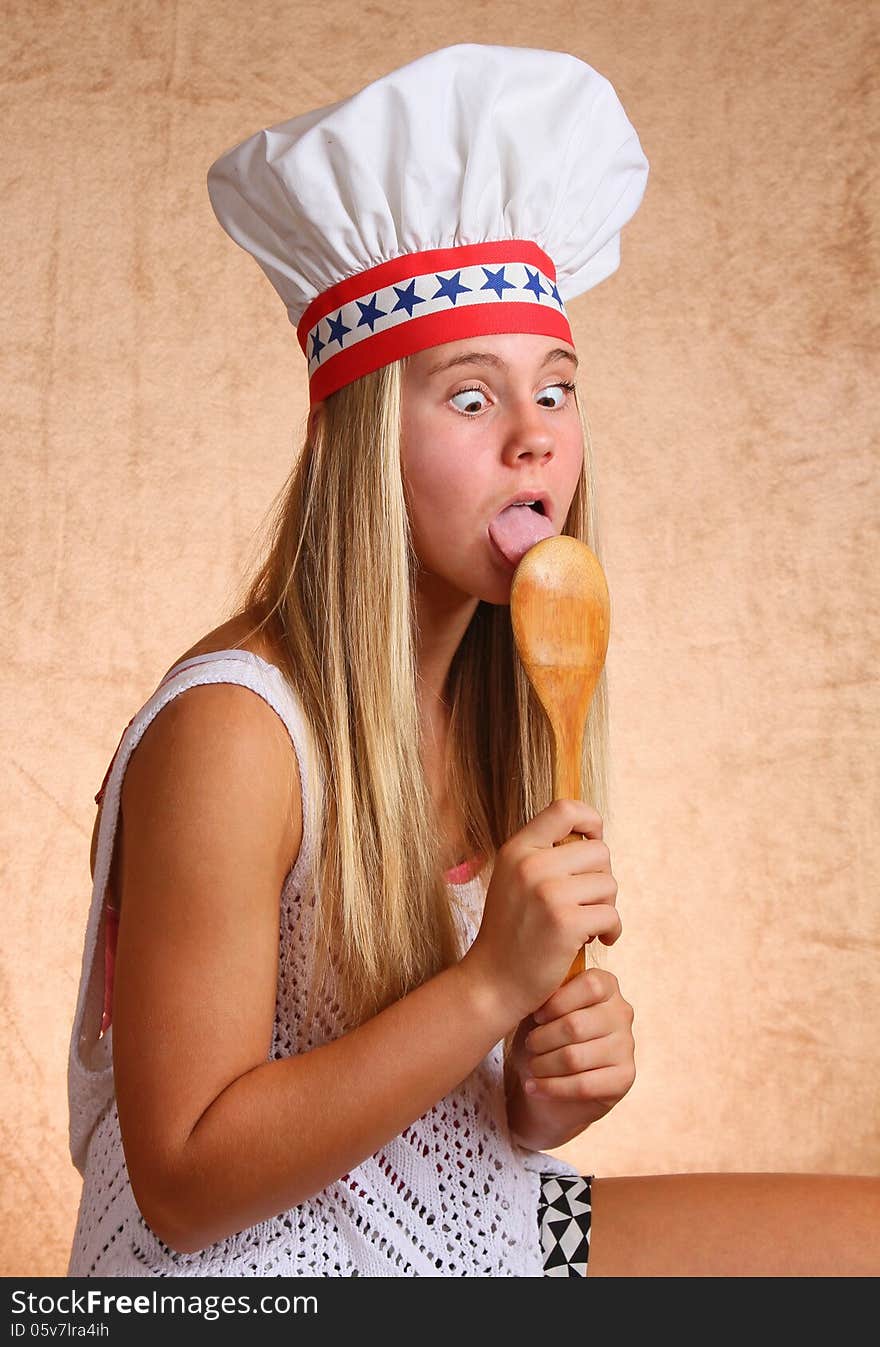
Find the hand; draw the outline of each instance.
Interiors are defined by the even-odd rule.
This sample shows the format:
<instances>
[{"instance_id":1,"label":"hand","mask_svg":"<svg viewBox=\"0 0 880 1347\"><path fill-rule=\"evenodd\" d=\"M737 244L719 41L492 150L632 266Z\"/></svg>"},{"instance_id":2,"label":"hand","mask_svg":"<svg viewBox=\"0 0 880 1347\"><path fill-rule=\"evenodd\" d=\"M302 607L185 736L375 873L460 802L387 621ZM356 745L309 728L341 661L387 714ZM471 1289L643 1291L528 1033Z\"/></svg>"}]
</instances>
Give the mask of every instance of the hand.
<instances>
[{"instance_id":1,"label":"hand","mask_svg":"<svg viewBox=\"0 0 880 1347\"><path fill-rule=\"evenodd\" d=\"M564 1144L607 1113L628 1092L635 1080L633 1025L634 1009L620 994L617 977L606 969L590 968L559 988L533 1015L522 1021L515 1038L510 1063L514 1081L507 1111L512 1132L524 1145L536 1149L551 1149ZM533 1093L525 1090L530 1076L536 1085Z\"/></svg>"},{"instance_id":2,"label":"hand","mask_svg":"<svg viewBox=\"0 0 880 1347\"><path fill-rule=\"evenodd\" d=\"M495 1001L509 1015L508 1026L514 1026L526 1015L543 1004L562 983L578 951L594 937L609 946L620 937L622 926L616 909L617 881L611 873L609 849L602 839L603 821L597 811L583 801L562 798L551 803L505 842L497 852L478 933L463 962L474 977L491 990ZM580 840L559 845L572 831L583 835Z\"/></svg>"}]
</instances>

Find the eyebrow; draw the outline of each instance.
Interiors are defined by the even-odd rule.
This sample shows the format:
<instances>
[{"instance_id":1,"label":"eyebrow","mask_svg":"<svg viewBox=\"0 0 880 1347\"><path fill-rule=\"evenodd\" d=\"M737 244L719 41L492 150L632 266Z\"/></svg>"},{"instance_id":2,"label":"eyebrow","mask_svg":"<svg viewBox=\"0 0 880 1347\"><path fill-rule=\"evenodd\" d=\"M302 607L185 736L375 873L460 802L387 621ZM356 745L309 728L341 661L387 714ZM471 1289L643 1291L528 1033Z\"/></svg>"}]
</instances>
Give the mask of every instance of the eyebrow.
<instances>
[{"instance_id":1,"label":"eyebrow","mask_svg":"<svg viewBox=\"0 0 880 1347\"><path fill-rule=\"evenodd\" d=\"M428 377L460 365L476 365L491 366L499 368L507 368L506 363L500 357L488 352L482 352L474 350L462 353L432 367L428 370ZM565 359L571 362L576 369L578 365L578 359L573 353L563 348L554 348L547 353L541 364L541 368L558 359Z\"/></svg>"}]
</instances>

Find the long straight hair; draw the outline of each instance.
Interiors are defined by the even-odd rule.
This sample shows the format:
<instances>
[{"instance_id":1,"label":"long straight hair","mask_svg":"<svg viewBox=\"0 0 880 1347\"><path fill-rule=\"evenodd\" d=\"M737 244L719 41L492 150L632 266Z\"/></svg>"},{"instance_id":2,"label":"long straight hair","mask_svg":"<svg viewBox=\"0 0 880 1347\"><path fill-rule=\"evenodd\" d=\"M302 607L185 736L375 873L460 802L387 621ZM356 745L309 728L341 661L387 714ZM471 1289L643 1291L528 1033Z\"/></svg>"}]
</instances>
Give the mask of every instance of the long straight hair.
<instances>
[{"instance_id":1,"label":"long straight hair","mask_svg":"<svg viewBox=\"0 0 880 1347\"><path fill-rule=\"evenodd\" d=\"M307 1014L316 1014L326 973L335 968L333 996L350 1030L460 959L465 952L455 910L458 897L442 876L443 838L422 763L417 692L416 559L407 512L400 452L404 358L343 387L329 398L269 513L270 535L263 559L240 591L235 615L257 615L252 632L269 630L283 671L298 695L309 725L314 769L305 791L316 845L312 868L315 889L314 962ZM498 848L554 798L551 728L515 653L509 607L479 602L451 663L448 682L450 722L446 751L447 784L465 819L468 854L485 856L480 885L485 897ZM583 743L582 794L604 817L607 801L607 687L603 669L590 704ZM587 418L575 393L583 434L583 468L562 532L586 542L600 559L593 458Z\"/></svg>"}]
</instances>

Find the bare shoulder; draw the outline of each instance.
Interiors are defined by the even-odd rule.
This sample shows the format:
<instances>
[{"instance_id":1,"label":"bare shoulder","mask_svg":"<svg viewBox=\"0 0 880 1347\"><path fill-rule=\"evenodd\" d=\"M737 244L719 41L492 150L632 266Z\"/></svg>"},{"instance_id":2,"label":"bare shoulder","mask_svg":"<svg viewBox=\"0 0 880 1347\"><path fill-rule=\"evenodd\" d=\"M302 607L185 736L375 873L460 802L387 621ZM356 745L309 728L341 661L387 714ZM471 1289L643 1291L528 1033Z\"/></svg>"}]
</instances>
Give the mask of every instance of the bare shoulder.
<instances>
[{"instance_id":1,"label":"bare shoulder","mask_svg":"<svg viewBox=\"0 0 880 1347\"><path fill-rule=\"evenodd\" d=\"M261 712L253 703L260 700L246 689L240 694L234 692L230 695L203 693L199 699L207 717L229 714L233 707L250 707L250 716L246 711L239 729L256 737L256 747L264 737L268 748L274 740L292 755L292 821L291 847L294 860L298 852L301 839L301 799L295 753L276 714L266 707ZM236 616L209 632L173 661L166 673L187 659L232 648L248 649L267 662L279 666L279 659L275 636L270 629L255 630L258 625L255 614L247 612ZM99 804L94 823L90 851L90 871L94 879L102 806ZM110 897L115 906L120 905L117 877L117 858L114 854L109 881ZM157 718L163 725L175 717L173 712L163 720L164 712ZM187 711L183 713L188 721L192 713ZM125 807L125 790L123 790L123 814ZM155 740L159 735L158 731L150 737Z\"/></svg>"},{"instance_id":2,"label":"bare shoulder","mask_svg":"<svg viewBox=\"0 0 880 1347\"><path fill-rule=\"evenodd\" d=\"M176 696L148 727L143 739L164 716L164 726L153 737L159 741L153 755L156 766L163 762L163 741L188 743L198 761L191 764L200 773L213 773L216 780L223 780L230 773L259 774L265 791L277 790L278 804L287 808L287 842L281 841L281 855L289 860L288 868L294 864L301 844L302 822L301 812L302 794L296 754L284 723L264 699L245 686L224 683L198 686ZM247 611L228 620L202 638L170 667L192 657L233 648L248 650L277 667L280 661L271 627L257 630L256 614ZM123 784L122 807L125 816L126 790Z\"/></svg>"},{"instance_id":3,"label":"bare shoulder","mask_svg":"<svg viewBox=\"0 0 880 1347\"><path fill-rule=\"evenodd\" d=\"M205 844L218 817L233 815L234 821L247 832L249 845L272 857L282 879L297 858L302 832L302 795L297 760L286 726L273 708L253 689L237 683L197 684L174 696L146 728L127 765L121 792L121 820L127 840L136 814L142 823L151 820L187 830L192 838L202 831ZM221 848L225 838L235 839L236 833L215 836Z\"/></svg>"}]
</instances>

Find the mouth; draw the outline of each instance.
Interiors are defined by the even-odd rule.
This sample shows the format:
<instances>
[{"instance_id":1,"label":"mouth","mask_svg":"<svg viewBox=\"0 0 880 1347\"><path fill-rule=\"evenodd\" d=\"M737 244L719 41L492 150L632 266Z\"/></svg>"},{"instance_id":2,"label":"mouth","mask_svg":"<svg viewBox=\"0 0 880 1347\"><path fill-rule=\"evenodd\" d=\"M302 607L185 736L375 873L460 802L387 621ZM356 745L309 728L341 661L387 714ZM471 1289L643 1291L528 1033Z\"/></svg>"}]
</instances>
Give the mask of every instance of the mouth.
<instances>
[{"instance_id":1,"label":"mouth","mask_svg":"<svg viewBox=\"0 0 880 1347\"><path fill-rule=\"evenodd\" d=\"M534 491L523 490L507 500L499 507L496 517L512 506L528 509L548 519L552 519L553 509L551 498L547 492L539 489Z\"/></svg>"},{"instance_id":2,"label":"mouth","mask_svg":"<svg viewBox=\"0 0 880 1347\"><path fill-rule=\"evenodd\" d=\"M495 548L509 565L515 567L528 550L538 542L555 534L555 529L548 510L549 499L544 492L534 497L525 492L521 492L518 497L506 503L488 525L488 534Z\"/></svg>"}]
</instances>

